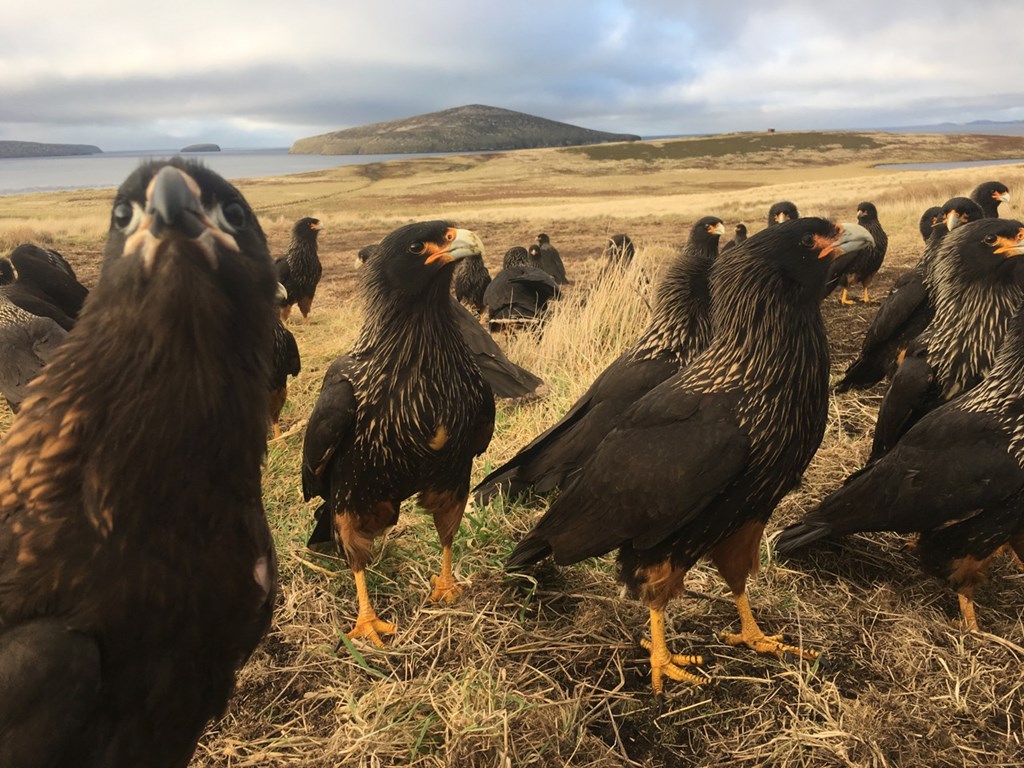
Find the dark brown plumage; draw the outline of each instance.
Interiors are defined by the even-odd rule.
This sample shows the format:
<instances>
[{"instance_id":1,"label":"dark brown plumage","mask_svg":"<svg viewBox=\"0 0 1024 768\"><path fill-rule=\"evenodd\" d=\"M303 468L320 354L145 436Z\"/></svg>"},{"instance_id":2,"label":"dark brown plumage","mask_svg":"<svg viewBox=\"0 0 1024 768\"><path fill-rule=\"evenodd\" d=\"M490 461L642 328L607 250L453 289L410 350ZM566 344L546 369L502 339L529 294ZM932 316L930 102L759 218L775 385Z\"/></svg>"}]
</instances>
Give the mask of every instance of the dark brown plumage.
<instances>
[{"instance_id":1,"label":"dark brown plumage","mask_svg":"<svg viewBox=\"0 0 1024 768\"><path fill-rule=\"evenodd\" d=\"M767 217L767 224L769 227L787 221L799 218L799 213L795 204L789 201L779 201L772 205L769 210Z\"/></svg>"},{"instance_id":2,"label":"dark brown plumage","mask_svg":"<svg viewBox=\"0 0 1024 768\"><path fill-rule=\"evenodd\" d=\"M14 249L7 258L0 261L0 293L17 306L36 316L51 318L67 331L72 328L88 294L88 290L79 282L72 267L62 255L55 251L30 244L21 244Z\"/></svg>"},{"instance_id":3,"label":"dark brown plumage","mask_svg":"<svg viewBox=\"0 0 1024 768\"><path fill-rule=\"evenodd\" d=\"M322 267L318 254L318 235L322 228L320 220L310 217L304 217L296 222L293 226L290 243L286 255L277 259L275 263L278 280L286 288L287 298L282 307L281 314L282 321L287 320L292 306L297 304L304 320L307 320L319 281L322 275Z\"/></svg>"},{"instance_id":4,"label":"dark brown plumage","mask_svg":"<svg viewBox=\"0 0 1024 768\"><path fill-rule=\"evenodd\" d=\"M224 711L236 673L269 625L277 577L273 544L261 503L260 472L266 446L267 380L272 341L273 267L262 231L240 192L200 164L179 160L143 165L129 176L115 197L102 275L74 330L31 389L0 450L0 765L24 768L184 768L207 722Z\"/></svg>"},{"instance_id":5,"label":"dark brown plumage","mask_svg":"<svg viewBox=\"0 0 1024 768\"><path fill-rule=\"evenodd\" d=\"M36 377L68 334L53 318L35 316L15 305L0 292L0 394L4 397L12 411L17 412L26 394L29 382Z\"/></svg>"},{"instance_id":6,"label":"dark brown plumage","mask_svg":"<svg viewBox=\"0 0 1024 768\"><path fill-rule=\"evenodd\" d=\"M783 555L827 538L863 531L889 531L920 534L916 548L925 571L948 581L959 594L962 620L967 630L978 631L973 602L975 588L984 581L989 564L1001 547L1008 544L1019 557L1024 557L1024 424L1024 317L1018 313L996 358L994 368L974 390L932 411L911 428L888 455L852 476L800 522L782 533L775 547Z\"/></svg>"},{"instance_id":7,"label":"dark brown plumage","mask_svg":"<svg viewBox=\"0 0 1024 768\"><path fill-rule=\"evenodd\" d=\"M515 325L533 323L542 319L550 301L560 297L560 288L550 273L533 265L529 251L517 245L507 251L503 260L503 269L494 276L484 293L484 298L492 331L507 330Z\"/></svg>"},{"instance_id":8,"label":"dark brown plumage","mask_svg":"<svg viewBox=\"0 0 1024 768\"><path fill-rule=\"evenodd\" d=\"M626 268L631 264L635 254L635 246L632 240L628 235L623 233L609 237L604 249L603 256L608 265L622 269Z\"/></svg>"},{"instance_id":9,"label":"dark brown plumage","mask_svg":"<svg viewBox=\"0 0 1024 768\"><path fill-rule=\"evenodd\" d=\"M760 632L745 593L746 576L757 568L760 535L777 502L798 480L822 438L827 417L828 347L819 305L831 255L872 243L866 230L853 224L844 232L821 218L803 218L765 229L717 260L711 272L712 340L687 366L630 406L536 526L515 548L506 565L519 568L550 554L562 565L618 549L619 579L650 608L652 640L649 644L653 690L660 694L664 677L703 684L708 678L689 669L700 659L670 655L664 639L664 612L668 601L682 593L685 573L701 556L710 556L734 594L741 621L741 632L726 641L771 654L798 650Z\"/></svg>"},{"instance_id":10,"label":"dark brown plumage","mask_svg":"<svg viewBox=\"0 0 1024 768\"><path fill-rule=\"evenodd\" d=\"M537 394L544 385L543 380L510 360L495 342L491 335L480 323L460 302L453 300L453 304L457 325L463 340L496 398L506 398L517 399ZM378 244L372 244L360 249L356 264L361 267L378 248ZM525 249L520 248L525 260L527 256Z\"/></svg>"},{"instance_id":11,"label":"dark brown plumage","mask_svg":"<svg viewBox=\"0 0 1024 768\"><path fill-rule=\"evenodd\" d=\"M1000 181L988 181L980 184L972 191L969 197L983 209L985 218L999 218L998 209L1001 203L1010 201L1010 195L1008 187Z\"/></svg>"},{"instance_id":12,"label":"dark brown plumage","mask_svg":"<svg viewBox=\"0 0 1024 768\"><path fill-rule=\"evenodd\" d=\"M486 308L484 300L484 294L491 281L491 277L485 265L482 254L462 259L455 269L453 280L453 287L456 299L482 315Z\"/></svg>"},{"instance_id":13,"label":"dark brown plumage","mask_svg":"<svg viewBox=\"0 0 1024 768\"><path fill-rule=\"evenodd\" d=\"M858 358L851 363L836 386L837 393L868 387L895 373L899 356L909 342L923 332L934 315L930 285L933 279L934 262L939 246L946 234L962 224L983 218L981 207L967 198L957 197L949 200L941 207L939 223L932 227L923 255L916 265L899 276L872 319L865 336Z\"/></svg>"},{"instance_id":14,"label":"dark brown plumage","mask_svg":"<svg viewBox=\"0 0 1024 768\"><path fill-rule=\"evenodd\" d=\"M874 461L893 447L902 435L927 412L976 386L992 365L996 352L1013 317L1024 299L1024 265L1016 258L1024 253L1024 224L1015 220L982 219L959 227L944 238L936 254L932 287L934 317L922 334L909 343L879 410L869 462Z\"/></svg>"},{"instance_id":15,"label":"dark brown plumage","mask_svg":"<svg viewBox=\"0 0 1024 768\"><path fill-rule=\"evenodd\" d=\"M551 244L549 235L545 233L539 233L536 239L536 244L530 246L531 262L548 273L559 286L566 285L572 282L567 278L565 268L558 250Z\"/></svg>"},{"instance_id":16,"label":"dark brown plumage","mask_svg":"<svg viewBox=\"0 0 1024 768\"><path fill-rule=\"evenodd\" d=\"M490 473L475 489L477 503L486 503L497 493L513 498L527 492L546 493L561 487L577 473L596 447L612 428L625 409L676 372L706 346L711 336L710 301L708 275L717 252L719 239L724 230L721 220L716 217L704 217L694 225L687 245L669 268L658 287L654 312L650 325L638 340L597 377L588 389L560 420L524 447L510 460Z\"/></svg>"},{"instance_id":17,"label":"dark brown plumage","mask_svg":"<svg viewBox=\"0 0 1024 768\"><path fill-rule=\"evenodd\" d=\"M734 237L725 243L721 249L723 253L743 243L748 238L748 233L746 225L741 222L734 227Z\"/></svg>"},{"instance_id":18,"label":"dark brown plumage","mask_svg":"<svg viewBox=\"0 0 1024 768\"><path fill-rule=\"evenodd\" d=\"M826 296L831 294L836 288L841 288L840 303L848 306L855 303L847 297L849 287L854 283L859 282L863 289L862 302L869 303L868 288L882 264L888 247L888 238L878 219L877 209L872 202L862 202L857 205L857 222L871 233L874 242L874 246L846 256L833 262L829 278L826 284Z\"/></svg>"},{"instance_id":19,"label":"dark brown plumage","mask_svg":"<svg viewBox=\"0 0 1024 768\"><path fill-rule=\"evenodd\" d=\"M280 415L287 400L288 376L297 376L301 371L301 359L297 343L293 335L275 313L273 353L272 357L270 377L270 422L274 437L281 437L280 423ZM287 291L279 282L277 288L277 298L280 306L287 300Z\"/></svg>"},{"instance_id":20,"label":"dark brown plumage","mask_svg":"<svg viewBox=\"0 0 1024 768\"><path fill-rule=\"evenodd\" d=\"M487 448L494 426L494 398L458 331L450 284L455 261L483 251L478 236L441 220L403 226L385 237L363 267L366 304L364 325L354 348L331 364L305 433L302 475L304 498L323 497L310 544L334 540L355 575L359 610L355 626L347 635L382 645L380 635L394 632L394 626L376 618L365 586L365 569L370 563L372 541L397 520L400 502L418 492L418 503L433 516L442 544L442 566L429 599L451 601L461 592L452 572L451 546L465 507L473 458Z\"/></svg>"}]
</instances>

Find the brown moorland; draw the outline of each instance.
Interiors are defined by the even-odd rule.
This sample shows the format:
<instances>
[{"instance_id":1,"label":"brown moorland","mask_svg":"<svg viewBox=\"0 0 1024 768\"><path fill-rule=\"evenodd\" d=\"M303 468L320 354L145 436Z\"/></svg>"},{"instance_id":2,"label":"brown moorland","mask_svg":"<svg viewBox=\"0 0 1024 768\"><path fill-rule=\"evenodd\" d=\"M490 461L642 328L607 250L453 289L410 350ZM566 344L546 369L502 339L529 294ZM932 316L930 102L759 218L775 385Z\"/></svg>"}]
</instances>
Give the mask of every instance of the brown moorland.
<instances>
[{"instance_id":1,"label":"brown moorland","mask_svg":"<svg viewBox=\"0 0 1024 768\"><path fill-rule=\"evenodd\" d=\"M400 224L426 218L450 218L482 235L492 272L506 249L548 232L574 281L540 337L526 332L500 342L512 358L548 381L548 396L528 403L499 402L495 438L474 472L477 479L556 419L647 322L650 284L697 218L710 213L759 231L772 201L792 199L804 214L853 219L857 202L872 200L890 237L889 254L872 291L879 296L922 252L916 221L923 210L995 177L1024 196L1024 166L927 171L882 171L873 164L1024 157L1024 139L1011 137L824 134L758 134L582 148L428 158L237 182L260 216L275 253L283 253L292 221L308 214L323 220L320 251L326 272L307 325L292 324L304 361L281 420L285 435L269 445L264 482L265 503L279 549L281 593L272 630L239 676L238 690L225 717L210 727L199 746L191 768L258 766L921 766L1018 765L1024 760L1024 612L1020 598L1024 577L1009 561L996 564L990 585L978 596L979 635L960 631L953 591L921 574L902 538L867 534L800 560L779 561L763 546L761 574L748 585L762 626L827 653L819 663L759 656L724 645L715 634L738 624L726 589L710 565L694 568L687 581L694 595L669 607L668 640L675 650L697 649L714 655L712 687L671 684L661 705L650 696L646 654L637 643L646 631L646 609L618 594L611 557L509 577L500 568L505 555L545 508L545 502L468 509L456 544L456 572L468 587L451 609L423 604L440 555L432 522L410 510L383 540L368 579L376 608L399 628L382 651L360 645L331 652L355 612L351 577L342 560L310 553L304 546L313 506L302 503L299 479L302 431L328 363L352 343L361 322L355 252ZM109 213L110 189L0 198L0 252L28 239L65 252L87 284L94 282ZM863 463L883 388L831 397L828 432L800 487L783 500L766 532L769 540ZM824 303L835 376L856 352L874 306L840 307L835 295ZM596 281L604 239L628 232L639 246L634 268L619 281ZM1014 199L1001 215L1022 217ZM0 432L11 423L7 409L0 411Z\"/></svg>"}]
</instances>

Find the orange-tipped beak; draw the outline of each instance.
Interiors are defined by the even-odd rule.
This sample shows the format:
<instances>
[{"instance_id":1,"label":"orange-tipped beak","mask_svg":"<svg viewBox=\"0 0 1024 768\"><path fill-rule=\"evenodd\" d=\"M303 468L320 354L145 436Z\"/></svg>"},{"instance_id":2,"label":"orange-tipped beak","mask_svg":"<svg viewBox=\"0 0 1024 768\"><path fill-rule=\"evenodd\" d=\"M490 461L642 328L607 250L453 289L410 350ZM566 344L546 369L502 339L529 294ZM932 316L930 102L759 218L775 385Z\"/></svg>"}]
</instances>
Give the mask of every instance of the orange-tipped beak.
<instances>
[{"instance_id":1,"label":"orange-tipped beak","mask_svg":"<svg viewBox=\"0 0 1024 768\"><path fill-rule=\"evenodd\" d=\"M838 227L837 235L832 239L819 236L815 236L815 245L821 249L818 256L819 259L837 256L858 251L868 247L874 247L874 239L868 230L859 224L849 223L840 223Z\"/></svg>"},{"instance_id":2,"label":"orange-tipped beak","mask_svg":"<svg viewBox=\"0 0 1024 768\"><path fill-rule=\"evenodd\" d=\"M471 256L483 254L483 245L478 235L470 230L464 229L448 228L445 234L445 243L441 245L428 242L425 254L424 264L431 264L438 262L445 264Z\"/></svg>"}]
</instances>

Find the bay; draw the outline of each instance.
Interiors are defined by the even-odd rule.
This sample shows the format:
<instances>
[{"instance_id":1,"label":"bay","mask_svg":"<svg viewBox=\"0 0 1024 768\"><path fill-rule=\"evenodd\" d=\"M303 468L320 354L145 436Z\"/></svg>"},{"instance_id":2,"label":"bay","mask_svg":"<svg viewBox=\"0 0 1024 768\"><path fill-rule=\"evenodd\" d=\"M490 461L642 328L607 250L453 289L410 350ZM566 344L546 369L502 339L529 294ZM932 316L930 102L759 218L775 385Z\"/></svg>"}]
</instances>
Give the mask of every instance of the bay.
<instances>
[{"instance_id":1,"label":"bay","mask_svg":"<svg viewBox=\"0 0 1024 768\"><path fill-rule=\"evenodd\" d=\"M390 160L434 156L438 154L332 155L289 154L287 147L263 149L225 149L219 152L182 153L172 150L105 152L99 155L0 159L0 196L62 190L117 187L134 168L144 161L157 158L166 158L178 155L199 160L228 179L269 177L307 172L348 165L368 164Z\"/></svg>"}]
</instances>

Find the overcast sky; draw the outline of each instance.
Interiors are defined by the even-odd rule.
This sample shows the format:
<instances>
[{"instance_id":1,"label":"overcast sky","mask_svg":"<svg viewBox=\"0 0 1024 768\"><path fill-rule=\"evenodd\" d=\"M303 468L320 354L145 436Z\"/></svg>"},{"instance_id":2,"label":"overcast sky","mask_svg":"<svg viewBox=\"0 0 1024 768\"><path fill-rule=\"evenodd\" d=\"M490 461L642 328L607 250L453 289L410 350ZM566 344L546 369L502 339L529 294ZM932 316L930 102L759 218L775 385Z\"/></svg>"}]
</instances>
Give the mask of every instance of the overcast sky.
<instances>
[{"instance_id":1,"label":"overcast sky","mask_svg":"<svg viewBox=\"0 0 1024 768\"><path fill-rule=\"evenodd\" d=\"M1024 119L1024 3L1011 0L851 1L545 0L328 1L212 0L143 4L113 0L6 1L0 31L0 139L96 144L105 150L174 148L200 140L228 147L283 147L304 136L473 103L503 107L591 128L649 136L748 130L889 127L951 121Z\"/></svg>"}]
</instances>

